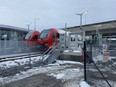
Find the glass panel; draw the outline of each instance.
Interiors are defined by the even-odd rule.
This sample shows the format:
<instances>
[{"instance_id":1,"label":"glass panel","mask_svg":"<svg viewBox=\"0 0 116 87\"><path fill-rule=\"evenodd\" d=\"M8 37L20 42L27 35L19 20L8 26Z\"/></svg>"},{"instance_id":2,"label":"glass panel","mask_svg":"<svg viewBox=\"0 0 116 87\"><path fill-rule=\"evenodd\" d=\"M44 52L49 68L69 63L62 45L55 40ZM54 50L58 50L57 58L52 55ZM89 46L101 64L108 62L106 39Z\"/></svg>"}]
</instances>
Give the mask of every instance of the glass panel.
<instances>
[{"instance_id":1,"label":"glass panel","mask_svg":"<svg viewBox=\"0 0 116 87\"><path fill-rule=\"evenodd\" d=\"M71 41L75 41L75 35L71 35Z\"/></svg>"},{"instance_id":2,"label":"glass panel","mask_svg":"<svg viewBox=\"0 0 116 87\"><path fill-rule=\"evenodd\" d=\"M47 38L48 34L49 34L50 30L43 30L40 35L40 39L42 39Z\"/></svg>"},{"instance_id":3,"label":"glass panel","mask_svg":"<svg viewBox=\"0 0 116 87\"><path fill-rule=\"evenodd\" d=\"M30 32L25 36L25 40L28 40L31 36L33 33L34 32Z\"/></svg>"}]
</instances>

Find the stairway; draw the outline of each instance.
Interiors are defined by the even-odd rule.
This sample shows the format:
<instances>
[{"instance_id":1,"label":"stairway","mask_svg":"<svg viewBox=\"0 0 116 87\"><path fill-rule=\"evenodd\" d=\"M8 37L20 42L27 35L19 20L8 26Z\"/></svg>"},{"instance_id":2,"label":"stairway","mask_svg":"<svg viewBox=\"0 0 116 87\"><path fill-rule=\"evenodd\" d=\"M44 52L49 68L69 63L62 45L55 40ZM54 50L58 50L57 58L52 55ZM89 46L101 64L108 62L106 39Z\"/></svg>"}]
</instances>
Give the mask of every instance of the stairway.
<instances>
[{"instance_id":1,"label":"stairway","mask_svg":"<svg viewBox=\"0 0 116 87\"><path fill-rule=\"evenodd\" d=\"M59 44L55 45L54 45L51 47L43 54L42 58L42 62L45 64L50 64L56 61L61 54L62 52L59 47Z\"/></svg>"}]
</instances>

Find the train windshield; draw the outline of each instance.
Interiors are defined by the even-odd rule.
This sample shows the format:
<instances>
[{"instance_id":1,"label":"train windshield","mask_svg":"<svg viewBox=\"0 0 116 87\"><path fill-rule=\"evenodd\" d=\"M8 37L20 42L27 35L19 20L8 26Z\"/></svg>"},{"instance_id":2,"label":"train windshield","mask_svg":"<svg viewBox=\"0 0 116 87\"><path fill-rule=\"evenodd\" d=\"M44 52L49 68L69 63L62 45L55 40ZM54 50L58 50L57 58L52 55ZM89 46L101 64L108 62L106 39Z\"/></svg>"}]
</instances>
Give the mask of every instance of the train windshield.
<instances>
[{"instance_id":1,"label":"train windshield","mask_svg":"<svg viewBox=\"0 0 116 87\"><path fill-rule=\"evenodd\" d=\"M48 34L49 34L50 30L43 30L40 35L40 39L42 39L47 38Z\"/></svg>"},{"instance_id":2,"label":"train windshield","mask_svg":"<svg viewBox=\"0 0 116 87\"><path fill-rule=\"evenodd\" d=\"M30 40L28 39L32 36L33 32L29 32L25 37L25 40Z\"/></svg>"}]
</instances>

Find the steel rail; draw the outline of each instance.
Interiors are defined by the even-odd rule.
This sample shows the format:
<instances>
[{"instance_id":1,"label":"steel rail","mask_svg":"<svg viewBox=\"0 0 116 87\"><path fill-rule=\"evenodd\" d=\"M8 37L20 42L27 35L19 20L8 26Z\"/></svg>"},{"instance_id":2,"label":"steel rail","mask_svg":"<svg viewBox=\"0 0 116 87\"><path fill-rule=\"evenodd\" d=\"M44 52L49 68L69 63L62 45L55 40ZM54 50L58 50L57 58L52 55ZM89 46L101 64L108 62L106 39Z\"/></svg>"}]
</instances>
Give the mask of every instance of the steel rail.
<instances>
[{"instance_id":1,"label":"steel rail","mask_svg":"<svg viewBox=\"0 0 116 87\"><path fill-rule=\"evenodd\" d=\"M29 58L30 57L35 57L43 55L41 54L43 53L39 53L35 52L37 53L30 53L32 54L27 53L23 54L11 55L4 57L6 56L0 57L0 62L11 61L21 59Z\"/></svg>"}]
</instances>

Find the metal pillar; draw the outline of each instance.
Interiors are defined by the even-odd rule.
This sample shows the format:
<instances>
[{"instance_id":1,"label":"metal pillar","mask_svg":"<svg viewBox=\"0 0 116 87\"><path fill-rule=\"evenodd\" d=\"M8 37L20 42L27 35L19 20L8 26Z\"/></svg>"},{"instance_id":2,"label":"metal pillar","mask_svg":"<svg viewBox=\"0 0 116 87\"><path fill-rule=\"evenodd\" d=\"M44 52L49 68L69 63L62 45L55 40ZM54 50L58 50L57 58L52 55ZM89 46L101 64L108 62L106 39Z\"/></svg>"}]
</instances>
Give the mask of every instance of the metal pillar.
<instances>
[{"instance_id":1,"label":"metal pillar","mask_svg":"<svg viewBox=\"0 0 116 87\"><path fill-rule=\"evenodd\" d=\"M86 42L84 40L84 49L83 47L84 55L84 81L87 81L86 74Z\"/></svg>"}]
</instances>

